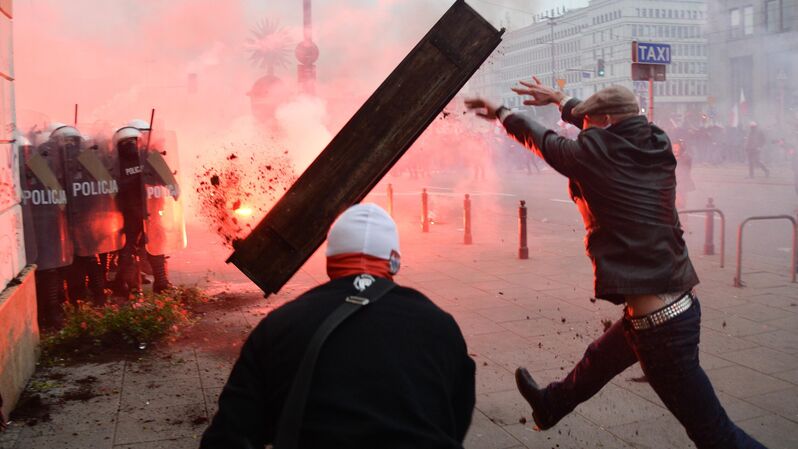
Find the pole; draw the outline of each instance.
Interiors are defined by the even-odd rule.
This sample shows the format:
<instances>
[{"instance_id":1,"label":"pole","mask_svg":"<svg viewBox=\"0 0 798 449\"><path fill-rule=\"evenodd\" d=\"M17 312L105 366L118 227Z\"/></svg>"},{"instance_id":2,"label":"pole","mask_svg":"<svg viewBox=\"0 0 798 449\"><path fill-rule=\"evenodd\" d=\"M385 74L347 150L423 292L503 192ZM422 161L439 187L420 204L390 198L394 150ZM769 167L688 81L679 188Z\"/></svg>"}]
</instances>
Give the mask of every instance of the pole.
<instances>
[{"instance_id":1,"label":"pole","mask_svg":"<svg viewBox=\"0 0 798 449\"><path fill-rule=\"evenodd\" d=\"M428 205L428 195L427 190L425 187L422 191L422 232L427 233L429 232L429 228Z\"/></svg>"},{"instance_id":2,"label":"pole","mask_svg":"<svg viewBox=\"0 0 798 449\"><path fill-rule=\"evenodd\" d=\"M465 194L464 205L464 245L471 245L473 242L471 228L471 200L469 194Z\"/></svg>"},{"instance_id":3,"label":"pole","mask_svg":"<svg viewBox=\"0 0 798 449\"><path fill-rule=\"evenodd\" d=\"M714 213L711 211L706 212L705 225L705 234L704 255L714 255ZM709 198L705 209L716 209L712 198Z\"/></svg>"},{"instance_id":4,"label":"pole","mask_svg":"<svg viewBox=\"0 0 798 449\"><path fill-rule=\"evenodd\" d=\"M312 41L312 17L311 0L303 0L303 9L304 41L308 42Z\"/></svg>"},{"instance_id":5,"label":"pole","mask_svg":"<svg viewBox=\"0 0 798 449\"><path fill-rule=\"evenodd\" d=\"M525 260L529 258L529 252L527 244L527 209L524 200L520 201L519 214L519 246L518 255L519 259Z\"/></svg>"},{"instance_id":6,"label":"pole","mask_svg":"<svg viewBox=\"0 0 798 449\"><path fill-rule=\"evenodd\" d=\"M554 21L553 17L549 17L549 24L551 28L551 72L552 88L556 90L557 89L555 69L556 60L555 57L555 35L554 31L556 23Z\"/></svg>"},{"instance_id":7,"label":"pole","mask_svg":"<svg viewBox=\"0 0 798 449\"><path fill-rule=\"evenodd\" d=\"M389 183L387 187L388 207L388 211L392 218L394 215L394 206L393 189L392 184Z\"/></svg>"},{"instance_id":8,"label":"pole","mask_svg":"<svg viewBox=\"0 0 798 449\"><path fill-rule=\"evenodd\" d=\"M651 68L649 78L649 100L648 119L650 123L654 121L654 80L653 68Z\"/></svg>"},{"instance_id":9,"label":"pole","mask_svg":"<svg viewBox=\"0 0 798 449\"><path fill-rule=\"evenodd\" d=\"M74 125L77 129L78 121L78 115L79 105L77 104L75 104L74 111Z\"/></svg>"}]
</instances>

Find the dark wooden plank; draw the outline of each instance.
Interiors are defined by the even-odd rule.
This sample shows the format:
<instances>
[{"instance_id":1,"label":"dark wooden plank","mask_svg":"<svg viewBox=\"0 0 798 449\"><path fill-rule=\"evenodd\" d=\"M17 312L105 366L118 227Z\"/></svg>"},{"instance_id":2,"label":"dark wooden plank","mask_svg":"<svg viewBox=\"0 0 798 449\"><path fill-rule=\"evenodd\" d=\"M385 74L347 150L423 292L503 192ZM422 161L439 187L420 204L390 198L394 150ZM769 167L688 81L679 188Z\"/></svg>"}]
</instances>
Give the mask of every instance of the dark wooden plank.
<instances>
[{"instance_id":1,"label":"dark wooden plank","mask_svg":"<svg viewBox=\"0 0 798 449\"><path fill-rule=\"evenodd\" d=\"M330 225L343 210L362 200L437 116L500 43L502 34L463 1L457 1L380 86L245 240L236 242L235 251L227 261L234 264L268 294L277 292L324 241Z\"/></svg>"}]
</instances>

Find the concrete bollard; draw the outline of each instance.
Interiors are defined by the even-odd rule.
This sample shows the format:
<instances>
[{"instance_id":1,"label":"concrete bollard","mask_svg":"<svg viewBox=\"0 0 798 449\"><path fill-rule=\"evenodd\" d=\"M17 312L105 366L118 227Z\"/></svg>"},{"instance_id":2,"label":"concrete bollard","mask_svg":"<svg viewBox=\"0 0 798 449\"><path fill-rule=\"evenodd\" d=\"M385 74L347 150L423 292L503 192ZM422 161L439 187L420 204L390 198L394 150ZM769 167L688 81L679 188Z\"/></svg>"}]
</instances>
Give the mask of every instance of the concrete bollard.
<instances>
[{"instance_id":1,"label":"concrete bollard","mask_svg":"<svg viewBox=\"0 0 798 449\"><path fill-rule=\"evenodd\" d=\"M464 245L471 245L473 242L471 228L471 200L469 194L465 194L464 205Z\"/></svg>"},{"instance_id":2,"label":"concrete bollard","mask_svg":"<svg viewBox=\"0 0 798 449\"><path fill-rule=\"evenodd\" d=\"M715 255L714 242L714 212L707 212L705 220L705 234L704 255ZM708 202L705 209L716 209L712 198L708 198Z\"/></svg>"},{"instance_id":3,"label":"concrete bollard","mask_svg":"<svg viewBox=\"0 0 798 449\"><path fill-rule=\"evenodd\" d=\"M529 258L529 250L527 244L527 210L525 201L520 201L519 214L519 246L518 255L519 259L525 260Z\"/></svg>"},{"instance_id":4,"label":"concrete bollard","mask_svg":"<svg viewBox=\"0 0 798 449\"><path fill-rule=\"evenodd\" d=\"M425 187L422 191L422 232L427 233L429 232L428 197L427 189Z\"/></svg>"},{"instance_id":5,"label":"concrete bollard","mask_svg":"<svg viewBox=\"0 0 798 449\"><path fill-rule=\"evenodd\" d=\"M387 187L387 202L388 212L391 217L395 218L394 215L394 206L393 189L392 184L389 183Z\"/></svg>"}]
</instances>

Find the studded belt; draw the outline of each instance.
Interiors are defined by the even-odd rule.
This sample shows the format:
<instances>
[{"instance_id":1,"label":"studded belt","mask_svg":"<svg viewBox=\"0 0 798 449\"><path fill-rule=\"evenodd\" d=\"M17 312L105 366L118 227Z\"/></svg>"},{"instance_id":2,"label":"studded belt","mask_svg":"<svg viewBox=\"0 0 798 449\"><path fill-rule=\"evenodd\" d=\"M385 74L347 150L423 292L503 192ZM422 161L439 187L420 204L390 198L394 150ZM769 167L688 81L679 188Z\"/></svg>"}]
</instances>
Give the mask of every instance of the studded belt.
<instances>
[{"instance_id":1,"label":"studded belt","mask_svg":"<svg viewBox=\"0 0 798 449\"><path fill-rule=\"evenodd\" d=\"M643 330L652 328L662 324L678 316L686 311L692 306L694 299L692 292L688 292L679 299L671 304L657 311L642 317L634 318L627 316L626 318L632 327L636 330Z\"/></svg>"}]
</instances>

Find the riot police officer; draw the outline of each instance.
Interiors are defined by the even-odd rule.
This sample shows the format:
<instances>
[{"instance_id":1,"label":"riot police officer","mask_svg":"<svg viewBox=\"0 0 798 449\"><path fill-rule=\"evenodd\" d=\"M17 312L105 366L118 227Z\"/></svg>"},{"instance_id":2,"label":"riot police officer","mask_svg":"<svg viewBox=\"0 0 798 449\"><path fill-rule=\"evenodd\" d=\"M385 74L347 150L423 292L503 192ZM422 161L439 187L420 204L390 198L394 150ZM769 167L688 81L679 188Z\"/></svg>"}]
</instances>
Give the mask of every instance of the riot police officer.
<instances>
[{"instance_id":1,"label":"riot police officer","mask_svg":"<svg viewBox=\"0 0 798 449\"><path fill-rule=\"evenodd\" d=\"M52 139L49 130L33 135L33 146L27 139L19 138L21 186L24 228L26 233L26 259L37 266L36 278L38 317L40 327L59 327L63 320L63 269L71 264L73 259L73 246L69 231L67 211L67 196L64 186L63 154Z\"/></svg>"},{"instance_id":2,"label":"riot police officer","mask_svg":"<svg viewBox=\"0 0 798 449\"><path fill-rule=\"evenodd\" d=\"M145 253L152 268L154 277L153 292L160 293L173 287L168 278L164 243L169 241L174 229L182 230L182 215L180 215L181 224L175 228L170 220L174 216L171 212L175 209L172 205L179 198L179 188L173 175L160 152L149 149L140 130L132 126L126 126L119 129L114 135L113 142L119 156L119 188L118 203L124 219L125 244L120 252L117 274L117 288L123 292L141 293L141 275L140 256Z\"/></svg>"},{"instance_id":3,"label":"riot police officer","mask_svg":"<svg viewBox=\"0 0 798 449\"><path fill-rule=\"evenodd\" d=\"M69 296L72 301L86 298L88 285L91 298L96 305L104 304L106 297L105 289L106 267L99 255L121 249L123 219L115 198L119 190L114 174L118 166L114 153L107 149L102 149L84 138L76 128L69 126L63 126L53 131L51 138L64 157L66 190L68 194L68 211L70 226L70 233L74 245L75 257L67 278Z\"/></svg>"},{"instance_id":4,"label":"riot police officer","mask_svg":"<svg viewBox=\"0 0 798 449\"><path fill-rule=\"evenodd\" d=\"M156 293L169 289L172 285L168 278L167 251L179 249L185 246L185 233L180 196L180 188L173 169L177 164L175 157L177 153L176 142L170 142L171 146L167 153L168 132L156 135L148 122L141 119L133 119L127 126L137 129L141 133L139 154L142 165L142 177L144 196L146 245L146 256L154 278L153 289Z\"/></svg>"}]
</instances>

